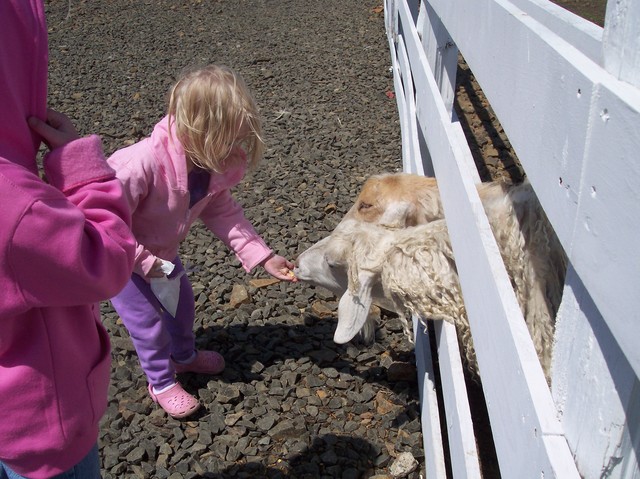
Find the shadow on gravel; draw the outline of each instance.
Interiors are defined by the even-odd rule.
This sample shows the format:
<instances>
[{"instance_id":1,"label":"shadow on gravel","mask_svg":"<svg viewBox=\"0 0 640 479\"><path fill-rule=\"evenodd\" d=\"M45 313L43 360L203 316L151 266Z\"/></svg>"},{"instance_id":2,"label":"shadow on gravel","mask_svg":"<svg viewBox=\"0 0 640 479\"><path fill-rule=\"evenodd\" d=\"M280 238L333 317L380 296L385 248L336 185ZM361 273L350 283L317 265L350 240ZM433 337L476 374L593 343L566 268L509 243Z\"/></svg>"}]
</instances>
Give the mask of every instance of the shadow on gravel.
<instances>
[{"instance_id":1,"label":"shadow on gravel","mask_svg":"<svg viewBox=\"0 0 640 479\"><path fill-rule=\"evenodd\" d=\"M400 382L415 382L415 359L412 346L399 348L384 346L380 336L388 334L383 326L378 328L376 342L370 346L355 341L341 346L333 342L333 334L336 324L336 319L305 316L305 324L232 325L224 327L205 327L196 331L197 348L215 349L225 356L227 365L223 374L214 378L224 383L250 383L254 381L264 381L267 376L279 376L283 365L292 362L303 364L306 359L309 365L301 370L316 374L329 367L335 370L335 380L348 379L349 375L360 377L367 383L377 383L393 389L394 384ZM190 382L197 387L205 387L211 377L191 375ZM395 365L389 377L388 367L391 363ZM398 371L398 364L406 366L406 370Z\"/></svg>"},{"instance_id":2,"label":"shadow on gravel","mask_svg":"<svg viewBox=\"0 0 640 479\"><path fill-rule=\"evenodd\" d=\"M311 447L293 455L289 458L280 458L275 460L275 464L267 466L257 463L237 464L217 473L209 472L195 476L199 479L256 478L278 479L283 478L315 479L319 477L338 477L348 479L354 479L370 477L375 471L373 460L379 453L371 443L363 439L339 435L329 434L314 439Z\"/></svg>"}]
</instances>

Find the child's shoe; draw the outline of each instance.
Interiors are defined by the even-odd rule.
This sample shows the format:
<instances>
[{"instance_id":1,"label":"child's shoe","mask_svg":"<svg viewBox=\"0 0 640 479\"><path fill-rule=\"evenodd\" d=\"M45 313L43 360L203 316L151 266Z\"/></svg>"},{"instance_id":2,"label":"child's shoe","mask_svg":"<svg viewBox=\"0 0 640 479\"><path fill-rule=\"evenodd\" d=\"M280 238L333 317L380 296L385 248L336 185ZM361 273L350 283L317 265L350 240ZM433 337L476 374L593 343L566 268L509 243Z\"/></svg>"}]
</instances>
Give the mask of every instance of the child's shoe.
<instances>
[{"instance_id":1,"label":"child's shoe","mask_svg":"<svg viewBox=\"0 0 640 479\"><path fill-rule=\"evenodd\" d=\"M147 387L154 402L158 403L172 418L182 418L187 416L198 410L200 406L199 402L196 398L185 391L178 382L167 390L157 394L154 393L151 384Z\"/></svg>"},{"instance_id":2,"label":"child's shoe","mask_svg":"<svg viewBox=\"0 0 640 479\"><path fill-rule=\"evenodd\" d=\"M217 352L213 351L204 350L200 351L196 351L195 359L189 363L180 363L173 361L177 373L191 372L205 374L215 375L221 373L225 367L225 362L223 356Z\"/></svg>"}]
</instances>

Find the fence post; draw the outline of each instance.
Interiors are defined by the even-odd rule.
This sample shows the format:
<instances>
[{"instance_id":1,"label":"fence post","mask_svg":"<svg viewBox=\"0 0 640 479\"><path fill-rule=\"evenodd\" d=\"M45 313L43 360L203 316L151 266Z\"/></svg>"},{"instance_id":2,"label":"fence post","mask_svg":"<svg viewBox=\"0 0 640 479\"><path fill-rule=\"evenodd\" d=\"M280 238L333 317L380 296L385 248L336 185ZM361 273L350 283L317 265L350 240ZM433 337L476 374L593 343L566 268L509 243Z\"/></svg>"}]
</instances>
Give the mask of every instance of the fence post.
<instances>
[{"instance_id":1,"label":"fence post","mask_svg":"<svg viewBox=\"0 0 640 479\"><path fill-rule=\"evenodd\" d=\"M576 271L571 266L568 272L562 305L558 315L553 370L553 396L559 411L566 437L582 476L586 478L630 479L637 477L639 466L640 434L640 381L628 358L629 346L622 350L619 341L624 338L625 330L621 328L611 330ZM640 88L640 0L609 0L602 43L604 69L618 79ZM588 139L595 145L603 142L602 135L597 139ZM613 145L608 145L608 154L615 157L621 154L610 150ZM601 177L597 172L585 175L587 179ZM607 155L591 153L599 161ZM633 154L630 147L625 154Z\"/></svg>"},{"instance_id":2,"label":"fence post","mask_svg":"<svg viewBox=\"0 0 640 479\"><path fill-rule=\"evenodd\" d=\"M604 65L606 70L620 80L625 81L640 88L640 26L640 0L610 0L607 4L605 27L603 39L604 59Z\"/></svg>"}]
</instances>

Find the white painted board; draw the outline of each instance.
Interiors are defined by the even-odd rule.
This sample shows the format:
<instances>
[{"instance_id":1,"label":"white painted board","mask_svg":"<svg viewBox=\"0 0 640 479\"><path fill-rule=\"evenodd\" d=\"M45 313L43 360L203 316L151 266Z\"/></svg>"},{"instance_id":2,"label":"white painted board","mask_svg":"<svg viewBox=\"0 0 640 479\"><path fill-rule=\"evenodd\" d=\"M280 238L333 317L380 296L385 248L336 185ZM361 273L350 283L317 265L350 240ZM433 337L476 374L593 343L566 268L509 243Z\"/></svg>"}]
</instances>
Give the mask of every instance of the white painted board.
<instances>
[{"instance_id":1,"label":"white painted board","mask_svg":"<svg viewBox=\"0 0 640 479\"><path fill-rule=\"evenodd\" d=\"M415 345L415 353L421 404L421 422L423 434L423 443L425 455L425 467L427 478L432 479L446 479L446 472L442 433L440 419L440 411L436 389L435 372L432 360L432 352L428 332L421 323L418 318L413 316L413 326Z\"/></svg>"},{"instance_id":2,"label":"white painted board","mask_svg":"<svg viewBox=\"0 0 640 479\"><path fill-rule=\"evenodd\" d=\"M456 479L480 479L481 476L475 437L461 359L455 328L452 324L438 320L434 324L437 343L443 399L447 425L452 473Z\"/></svg>"},{"instance_id":3,"label":"white painted board","mask_svg":"<svg viewBox=\"0 0 640 479\"><path fill-rule=\"evenodd\" d=\"M636 373L640 373L640 349L631 338L640 337L640 321L635 320L640 309L640 295L628 293L640 290L640 256L632 245L634 235L629 236L629 218L640 218L640 205L636 194L625 196L640 180L635 170L628 167L637 163L640 128L640 90L615 78L561 37L510 3L502 0L431 0L435 12L440 15L482 87L509 138L565 249L629 359ZM587 215L592 229L615 238L616 255L612 257L606 248L594 248L582 231ZM603 185L599 198L600 210L589 198L593 180ZM479 29L484 33L479 36L471 33ZM464 8L468 14L459 15L460 8ZM618 208L621 201L628 209ZM595 265L609 265L604 270ZM603 126L604 117L610 120Z\"/></svg>"},{"instance_id":4,"label":"white painted board","mask_svg":"<svg viewBox=\"0 0 640 479\"><path fill-rule=\"evenodd\" d=\"M602 317L597 311L587 291L574 270L570 266L556 326L556 344L553 357L553 378L552 385L553 397L558 409L567 440L573 452L581 474L586 479L636 479L640 477L637 452L640 448L640 383Z\"/></svg>"}]
</instances>

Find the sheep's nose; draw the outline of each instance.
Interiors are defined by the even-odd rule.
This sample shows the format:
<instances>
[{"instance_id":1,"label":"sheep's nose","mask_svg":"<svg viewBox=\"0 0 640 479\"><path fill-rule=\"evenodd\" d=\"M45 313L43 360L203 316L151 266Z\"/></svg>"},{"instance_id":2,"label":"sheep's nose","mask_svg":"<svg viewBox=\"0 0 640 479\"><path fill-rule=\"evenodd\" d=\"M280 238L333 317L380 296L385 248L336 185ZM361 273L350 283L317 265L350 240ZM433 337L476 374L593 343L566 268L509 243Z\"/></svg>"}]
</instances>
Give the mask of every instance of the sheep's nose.
<instances>
[{"instance_id":1,"label":"sheep's nose","mask_svg":"<svg viewBox=\"0 0 640 479\"><path fill-rule=\"evenodd\" d=\"M296 278L300 279L304 279L303 276L301 269L297 266L292 270Z\"/></svg>"}]
</instances>

